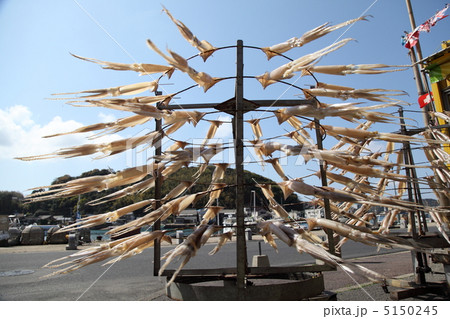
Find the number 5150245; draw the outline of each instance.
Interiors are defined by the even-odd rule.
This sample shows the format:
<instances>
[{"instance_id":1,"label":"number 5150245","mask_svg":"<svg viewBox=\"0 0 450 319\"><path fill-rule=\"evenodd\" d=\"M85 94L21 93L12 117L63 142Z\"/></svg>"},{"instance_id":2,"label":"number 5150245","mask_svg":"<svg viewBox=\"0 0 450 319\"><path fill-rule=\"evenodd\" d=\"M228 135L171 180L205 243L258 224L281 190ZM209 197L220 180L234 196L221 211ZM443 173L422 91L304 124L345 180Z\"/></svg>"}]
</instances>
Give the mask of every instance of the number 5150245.
<instances>
[{"instance_id":1,"label":"number 5150245","mask_svg":"<svg viewBox=\"0 0 450 319\"><path fill-rule=\"evenodd\" d=\"M437 315L438 311L437 310L437 306L403 306L405 305L397 306L391 306L387 305L389 306L384 306L384 315L393 315L393 316L397 315L401 316L406 315L414 316L412 315L421 316L425 315L430 316L428 315L433 316Z\"/></svg>"}]
</instances>

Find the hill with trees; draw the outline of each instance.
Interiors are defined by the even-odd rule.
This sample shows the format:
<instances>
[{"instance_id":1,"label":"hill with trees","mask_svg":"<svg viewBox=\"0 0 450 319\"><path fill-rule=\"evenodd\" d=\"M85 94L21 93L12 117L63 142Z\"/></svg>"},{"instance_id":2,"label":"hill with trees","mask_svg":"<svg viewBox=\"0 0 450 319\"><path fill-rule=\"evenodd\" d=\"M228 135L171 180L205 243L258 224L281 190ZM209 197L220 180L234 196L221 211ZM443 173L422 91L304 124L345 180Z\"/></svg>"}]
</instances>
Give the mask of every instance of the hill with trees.
<instances>
[{"instance_id":1,"label":"hill with trees","mask_svg":"<svg viewBox=\"0 0 450 319\"><path fill-rule=\"evenodd\" d=\"M22 213L29 216L50 215L60 215L73 218L77 210L77 204L82 215L105 213L145 199L154 198L154 188L142 193L133 194L104 204L93 206L87 203L121 189L114 188L106 191L86 193L81 195L36 202L22 203L23 195L17 192L0 192L1 209L3 214ZM262 176L245 170L244 175L245 188L244 207L250 207L254 205L252 191L255 191L256 199L256 208L268 209L268 204L259 187L255 186L255 182L276 184L275 182ZM165 180L162 186L162 192L163 196L178 185L182 181L193 181L197 179L193 177L199 168L191 167L180 169ZM217 204L231 210L235 207L234 169L227 168L223 182L229 185L222 192ZM286 210L297 209L302 209L303 203L299 202L297 197L294 193L284 200L282 190L275 184L272 188L276 201L285 205ZM195 193L207 190L215 166L208 166L198 178L195 185L188 190L189 193ZM107 169L95 169L76 176L64 175L54 179L51 185L61 184L78 178L115 173ZM195 203L194 208L203 208L209 198L206 196ZM134 213L138 216L143 214L143 209ZM45 191L45 189L40 189L33 192Z\"/></svg>"},{"instance_id":2,"label":"hill with trees","mask_svg":"<svg viewBox=\"0 0 450 319\"><path fill-rule=\"evenodd\" d=\"M0 191L0 215L7 215L12 214L18 212L20 212L22 208L21 201L22 201L24 197L22 193L14 191Z\"/></svg>"}]
</instances>

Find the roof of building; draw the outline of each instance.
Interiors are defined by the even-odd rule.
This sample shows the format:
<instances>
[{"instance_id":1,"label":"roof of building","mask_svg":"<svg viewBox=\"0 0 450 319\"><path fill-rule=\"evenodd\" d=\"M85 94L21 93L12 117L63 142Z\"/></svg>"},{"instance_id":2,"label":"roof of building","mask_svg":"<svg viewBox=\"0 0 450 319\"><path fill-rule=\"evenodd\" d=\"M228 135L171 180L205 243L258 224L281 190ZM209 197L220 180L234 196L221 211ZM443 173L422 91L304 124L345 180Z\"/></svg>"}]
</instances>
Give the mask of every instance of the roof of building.
<instances>
[{"instance_id":1,"label":"roof of building","mask_svg":"<svg viewBox=\"0 0 450 319\"><path fill-rule=\"evenodd\" d=\"M448 41L443 41L443 46L447 46L441 50L419 61L419 63L430 64L435 63L437 59L438 59L450 53L450 40Z\"/></svg>"}]
</instances>

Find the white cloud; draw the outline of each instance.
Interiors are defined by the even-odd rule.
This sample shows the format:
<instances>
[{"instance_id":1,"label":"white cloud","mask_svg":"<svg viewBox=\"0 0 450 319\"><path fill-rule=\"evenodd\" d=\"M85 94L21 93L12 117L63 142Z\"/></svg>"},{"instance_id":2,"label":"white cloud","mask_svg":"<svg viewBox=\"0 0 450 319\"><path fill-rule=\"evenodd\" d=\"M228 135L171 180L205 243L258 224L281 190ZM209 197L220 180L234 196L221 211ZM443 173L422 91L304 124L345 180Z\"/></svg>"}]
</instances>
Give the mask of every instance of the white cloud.
<instances>
[{"instance_id":1,"label":"white cloud","mask_svg":"<svg viewBox=\"0 0 450 319\"><path fill-rule=\"evenodd\" d=\"M48 123L44 125L39 124L34 121L32 112L26 106L20 105L16 105L5 109L0 109L0 158L9 159L16 157L46 154L53 152L60 148L89 143L93 143L86 139L87 134L74 134L48 138L42 138L43 136L72 131L84 125L82 123L72 120L63 120L60 116L56 116ZM113 136L106 136L95 140L95 143L107 142L121 137L115 133Z\"/></svg>"},{"instance_id":2,"label":"white cloud","mask_svg":"<svg viewBox=\"0 0 450 319\"><path fill-rule=\"evenodd\" d=\"M32 114L30 110L26 107L22 105L17 105L8 109L9 112L9 116L13 122L27 127L33 125L34 123L31 119Z\"/></svg>"},{"instance_id":3,"label":"white cloud","mask_svg":"<svg viewBox=\"0 0 450 319\"><path fill-rule=\"evenodd\" d=\"M99 118L101 122L106 123L112 122L116 121L116 117L114 115L110 114L106 114L102 112L101 111L98 115Z\"/></svg>"},{"instance_id":4,"label":"white cloud","mask_svg":"<svg viewBox=\"0 0 450 319\"><path fill-rule=\"evenodd\" d=\"M20 105L16 105L5 109L0 109L0 158L10 158L22 156L42 154L51 152L61 147L69 145L72 143L81 141L79 138L71 136L43 139L42 136L63 132L69 131L81 126L83 124L71 120L67 121L63 121L61 117L57 116L52 119L48 124L42 126L34 122L32 118L33 114L26 106Z\"/></svg>"},{"instance_id":5,"label":"white cloud","mask_svg":"<svg viewBox=\"0 0 450 319\"><path fill-rule=\"evenodd\" d=\"M366 144L365 149L370 152L372 153L381 152L385 151L387 142L377 141L372 141L367 145Z\"/></svg>"},{"instance_id":6,"label":"white cloud","mask_svg":"<svg viewBox=\"0 0 450 319\"><path fill-rule=\"evenodd\" d=\"M228 123L224 123L219 126L214 137L215 139L219 139L232 138L232 127L231 120L232 122L232 117L227 115L220 115L217 120L226 122L230 122Z\"/></svg>"}]
</instances>

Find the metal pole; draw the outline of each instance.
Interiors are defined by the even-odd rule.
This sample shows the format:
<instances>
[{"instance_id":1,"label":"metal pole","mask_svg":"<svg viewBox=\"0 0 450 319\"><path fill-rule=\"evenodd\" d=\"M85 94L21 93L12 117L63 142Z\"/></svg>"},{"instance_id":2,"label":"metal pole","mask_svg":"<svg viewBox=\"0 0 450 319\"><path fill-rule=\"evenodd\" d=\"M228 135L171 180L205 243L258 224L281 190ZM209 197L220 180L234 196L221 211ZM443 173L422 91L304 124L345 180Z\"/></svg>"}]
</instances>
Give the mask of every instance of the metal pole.
<instances>
[{"instance_id":1,"label":"metal pole","mask_svg":"<svg viewBox=\"0 0 450 319\"><path fill-rule=\"evenodd\" d=\"M237 244L236 242L237 254L236 256L237 260L237 286L238 300L245 300L245 294L247 267L247 258L244 223L244 184L243 175L244 177L243 160L244 156L243 151L243 94L243 40L237 40L237 51L236 86L235 93L236 107L233 121L234 127L235 153L236 173L236 222L237 226L236 231Z\"/></svg>"},{"instance_id":2,"label":"metal pole","mask_svg":"<svg viewBox=\"0 0 450 319\"><path fill-rule=\"evenodd\" d=\"M411 149L409 149L409 161L410 165L412 165L411 169L412 177L414 180L413 184L414 188L414 192L416 203L417 203L422 206L424 206L421 194L420 188L417 182L417 173L415 167L414 168L415 163L414 158L413 158ZM425 216L425 212L422 210L418 212L419 227L419 231L422 236L426 232L428 232L428 228Z\"/></svg>"},{"instance_id":3,"label":"metal pole","mask_svg":"<svg viewBox=\"0 0 450 319\"><path fill-rule=\"evenodd\" d=\"M410 202L414 202L412 190L411 179L413 175L409 166L411 163L411 151L410 144L408 141L403 143L404 156L406 167L405 166L406 175L408 178L407 185L408 195L408 199ZM417 261L417 266L415 270L415 280L417 284L426 284L424 269L423 257L421 252L416 252L412 253L412 257ZM412 236L413 239L417 239L418 237L416 226L415 212L409 211L409 222L411 226ZM399 114L401 126L401 130L404 134L406 131L405 124L403 116L403 108L399 107ZM413 262L413 265L416 265L416 262ZM418 221L420 225L420 217Z\"/></svg>"},{"instance_id":4,"label":"metal pole","mask_svg":"<svg viewBox=\"0 0 450 319\"><path fill-rule=\"evenodd\" d=\"M333 230L326 228L325 231L327 235L328 241L328 249L331 254L336 254L333 234ZM323 150L322 135L320 131L320 123L318 119L314 119L315 128L317 144L319 150ZM320 168L320 173L322 186L328 186L327 181L325 164L323 160L320 160L319 164ZM325 214L325 218L331 220L331 212L330 203L328 198L323 198Z\"/></svg>"},{"instance_id":5,"label":"metal pole","mask_svg":"<svg viewBox=\"0 0 450 319\"><path fill-rule=\"evenodd\" d=\"M160 201L162 197L162 177L158 168L153 173L156 174L155 185L155 205L156 203L155 209L158 209L161 205ZM161 245L160 240L155 240L154 245L154 259L153 272L154 276L157 276L161 266ZM162 153L162 139L160 139L155 147L155 156L160 156ZM161 131L162 127L162 123L161 119L155 119L155 131ZM161 230L161 223L159 219L153 224L153 230ZM157 160L154 161L156 165L160 162ZM157 91L155 95L159 95Z\"/></svg>"},{"instance_id":6,"label":"metal pole","mask_svg":"<svg viewBox=\"0 0 450 319\"><path fill-rule=\"evenodd\" d=\"M410 159L409 152L411 152L410 146L409 142L405 141L407 142L403 142L403 152L404 160L406 165L405 170L406 175L408 178L407 182L408 200L413 203L414 201L412 190L411 178L412 174L411 175ZM410 211L409 214L409 223L411 224L412 236L413 238L417 238L417 232L415 224L415 217L414 213ZM401 126L401 130L402 134L407 135L404 134L406 130L403 115L403 109L401 106L399 109L399 114Z\"/></svg>"},{"instance_id":7,"label":"metal pole","mask_svg":"<svg viewBox=\"0 0 450 319\"><path fill-rule=\"evenodd\" d=\"M255 190L252 190L251 192L253 196L253 217L256 218L256 194Z\"/></svg>"},{"instance_id":8,"label":"metal pole","mask_svg":"<svg viewBox=\"0 0 450 319\"><path fill-rule=\"evenodd\" d=\"M428 88L428 84L424 75L421 71L421 66L417 63L416 54L413 46L409 52L410 58L412 63L414 75L419 97L427 92L425 90L425 84ZM416 283L421 284L425 284L424 264L423 255L417 251L416 258L418 266L416 270ZM412 31L416 29L416 25L412 6L410 0L405 0ZM414 163L409 143L404 143L405 153L405 163L413 164ZM423 117L425 126L430 125L430 118L428 114L429 110L429 106L427 105L423 107ZM423 229L427 232L427 227L425 217L423 211L422 213L423 225L421 222L420 213L418 212L418 218L419 228L422 233ZM413 238L417 238L417 233L415 226L414 213L410 211L410 221L412 224L412 232ZM419 61L423 60L422 52L421 50L420 41L418 40L415 46ZM422 203L420 191L418 185L414 184L415 195L422 205ZM413 170L407 169L407 176L416 178L416 173L414 169ZM410 186L410 182L408 182L408 196L412 201L412 196ZM403 125L404 124L403 118L403 110L401 110L400 116ZM406 129L402 124L401 131L406 131Z\"/></svg>"}]
</instances>

